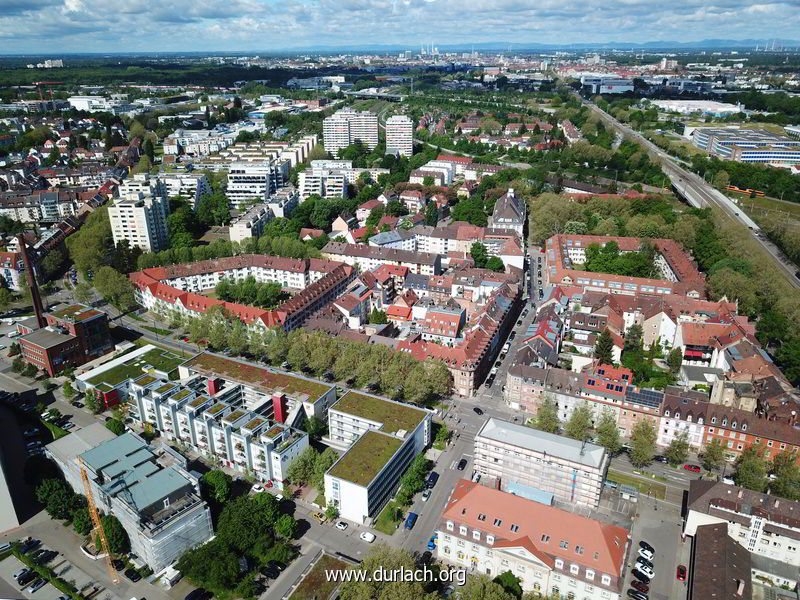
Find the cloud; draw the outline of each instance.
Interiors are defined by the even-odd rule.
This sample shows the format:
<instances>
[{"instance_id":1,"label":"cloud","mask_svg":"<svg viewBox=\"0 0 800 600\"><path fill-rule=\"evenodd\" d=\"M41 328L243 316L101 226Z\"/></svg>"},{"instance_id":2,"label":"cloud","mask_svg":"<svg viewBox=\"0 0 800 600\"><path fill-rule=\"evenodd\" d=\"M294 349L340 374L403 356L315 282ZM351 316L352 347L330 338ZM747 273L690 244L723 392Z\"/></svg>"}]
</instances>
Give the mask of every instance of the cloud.
<instances>
[{"instance_id":1,"label":"cloud","mask_svg":"<svg viewBox=\"0 0 800 600\"><path fill-rule=\"evenodd\" d=\"M598 0L417 0L174 0L156 3L152 0L0 0L0 36L6 49L16 52L113 51L149 50L154 51L276 50L316 46L346 46L372 44L390 44L416 48L420 43L448 44L492 41L513 44L539 43L640 42L665 40L688 41L710 38L800 38L797 0L757 3L744 0L683 0L674 3L657 0L619 0L611 3Z\"/></svg>"}]
</instances>

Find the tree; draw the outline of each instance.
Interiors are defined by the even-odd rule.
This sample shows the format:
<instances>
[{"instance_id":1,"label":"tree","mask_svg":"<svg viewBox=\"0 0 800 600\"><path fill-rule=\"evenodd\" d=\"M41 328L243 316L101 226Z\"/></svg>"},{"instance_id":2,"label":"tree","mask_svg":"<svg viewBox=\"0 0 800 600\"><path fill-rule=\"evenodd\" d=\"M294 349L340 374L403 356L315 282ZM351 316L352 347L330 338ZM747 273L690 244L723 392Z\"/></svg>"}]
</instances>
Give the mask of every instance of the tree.
<instances>
[{"instance_id":1,"label":"tree","mask_svg":"<svg viewBox=\"0 0 800 600\"><path fill-rule=\"evenodd\" d=\"M27 363L22 374L27 377L34 378L38 375L38 370L36 366L31 363Z\"/></svg>"},{"instance_id":2,"label":"tree","mask_svg":"<svg viewBox=\"0 0 800 600\"><path fill-rule=\"evenodd\" d=\"M180 572L197 585L201 585L213 589L232 589L239 575L239 563L237 555L233 553L221 539L218 538L186 552L179 558L176 567Z\"/></svg>"},{"instance_id":3,"label":"tree","mask_svg":"<svg viewBox=\"0 0 800 600\"><path fill-rule=\"evenodd\" d=\"M106 428L116 435L122 435L125 431L125 426L123 422L117 419L112 418L105 423Z\"/></svg>"},{"instance_id":4,"label":"tree","mask_svg":"<svg viewBox=\"0 0 800 600\"><path fill-rule=\"evenodd\" d=\"M775 477L769 484L771 493L792 500L800 500L800 467L796 464L795 455L785 451L774 456L770 468L770 473Z\"/></svg>"},{"instance_id":5,"label":"tree","mask_svg":"<svg viewBox=\"0 0 800 600\"><path fill-rule=\"evenodd\" d=\"M45 280L51 279L59 270L66 259L64 251L59 248L55 248L47 253L40 262L40 266L42 274Z\"/></svg>"},{"instance_id":6,"label":"tree","mask_svg":"<svg viewBox=\"0 0 800 600\"><path fill-rule=\"evenodd\" d=\"M313 447L309 446L289 465L287 476L290 482L295 485L306 485L311 481L314 475L314 469L318 453Z\"/></svg>"},{"instance_id":7,"label":"tree","mask_svg":"<svg viewBox=\"0 0 800 600\"><path fill-rule=\"evenodd\" d=\"M678 436L673 439L665 451L664 455L672 465L678 465L683 463L687 459L689 450L688 431L681 431Z\"/></svg>"},{"instance_id":8,"label":"tree","mask_svg":"<svg viewBox=\"0 0 800 600\"><path fill-rule=\"evenodd\" d=\"M681 349L676 347L671 350L667 357L667 364L669 368L672 373L677 373L682 365L683 355Z\"/></svg>"},{"instance_id":9,"label":"tree","mask_svg":"<svg viewBox=\"0 0 800 600\"><path fill-rule=\"evenodd\" d=\"M23 373L27 365L25 361L21 356L17 356L12 362L12 370L16 373Z\"/></svg>"},{"instance_id":10,"label":"tree","mask_svg":"<svg viewBox=\"0 0 800 600\"><path fill-rule=\"evenodd\" d=\"M480 574L474 574L469 577L466 583L460 590L461 600L513 600L516 596L505 589L501 584L491 580L486 575Z\"/></svg>"},{"instance_id":11,"label":"tree","mask_svg":"<svg viewBox=\"0 0 800 600\"><path fill-rule=\"evenodd\" d=\"M215 503L224 504L229 500L232 490L232 477L228 474L220 470L216 469L205 473L202 478L202 489L205 497L212 499Z\"/></svg>"},{"instance_id":12,"label":"tree","mask_svg":"<svg viewBox=\"0 0 800 600\"><path fill-rule=\"evenodd\" d=\"M485 268L488 258L488 252L486 246L478 242L474 242L471 247L471 257L472 257L476 267L481 268Z\"/></svg>"},{"instance_id":13,"label":"tree","mask_svg":"<svg viewBox=\"0 0 800 600\"><path fill-rule=\"evenodd\" d=\"M610 333L607 328L602 333L597 340L594 351L594 357L602 364L613 365L613 352L614 344Z\"/></svg>"},{"instance_id":14,"label":"tree","mask_svg":"<svg viewBox=\"0 0 800 600\"><path fill-rule=\"evenodd\" d=\"M719 189L723 189L730 184L730 177L727 171L723 170L719 170L714 174L713 179L713 186Z\"/></svg>"},{"instance_id":15,"label":"tree","mask_svg":"<svg viewBox=\"0 0 800 600\"><path fill-rule=\"evenodd\" d=\"M635 324L629 327L625 333L624 344L624 351L637 350L641 348L643 339L643 331L641 325Z\"/></svg>"},{"instance_id":16,"label":"tree","mask_svg":"<svg viewBox=\"0 0 800 600\"><path fill-rule=\"evenodd\" d=\"M326 448L321 454L317 455L314 466L313 483L320 492L324 492L324 473L335 463L338 458L337 452L331 448Z\"/></svg>"},{"instance_id":17,"label":"tree","mask_svg":"<svg viewBox=\"0 0 800 600\"><path fill-rule=\"evenodd\" d=\"M83 304L88 304L92 296L92 286L85 282L79 282L74 288L73 293L77 301Z\"/></svg>"},{"instance_id":18,"label":"tree","mask_svg":"<svg viewBox=\"0 0 800 600\"><path fill-rule=\"evenodd\" d=\"M124 312L131 310L135 305L133 286L128 278L111 267L103 266L96 271L94 278L94 283L97 290L105 299Z\"/></svg>"},{"instance_id":19,"label":"tree","mask_svg":"<svg viewBox=\"0 0 800 600\"><path fill-rule=\"evenodd\" d=\"M280 512L276 509L277 501L271 494L264 493L256 496L239 496L226 504L220 515L217 526L217 536L236 552L244 554L248 552L259 542L270 536ZM273 500L269 504L266 498L260 498L264 496L271 496Z\"/></svg>"},{"instance_id":20,"label":"tree","mask_svg":"<svg viewBox=\"0 0 800 600\"><path fill-rule=\"evenodd\" d=\"M586 401L575 408L565 426L564 433L566 436L576 440L583 440L588 437L592 429L592 412Z\"/></svg>"},{"instance_id":21,"label":"tree","mask_svg":"<svg viewBox=\"0 0 800 600\"><path fill-rule=\"evenodd\" d=\"M705 445L701 453L702 465L707 471L712 472L717 471L724 464L726 451L719 439L712 439L709 443Z\"/></svg>"},{"instance_id":22,"label":"tree","mask_svg":"<svg viewBox=\"0 0 800 600\"><path fill-rule=\"evenodd\" d=\"M520 584L520 579L509 570L507 570L494 578L493 582L500 585L506 592L520 599L522 595L522 588Z\"/></svg>"},{"instance_id":23,"label":"tree","mask_svg":"<svg viewBox=\"0 0 800 600\"><path fill-rule=\"evenodd\" d=\"M496 256L488 258L485 264L485 268L489 269L496 272L502 272L505 270L505 266L501 258Z\"/></svg>"},{"instance_id":24,"label":"tree","mask_svg":"<svg viewBox=\"0 0 800 600\"><path fill-rule=\"evenodd\" d=\"M438 209L437 205L435 201L431 200L425 207L425 225L435 227L438 222Z\"/></svg>"},{"instance_id":25,"label":"tree","mask_svg":"<svg viewBox=\"0 0 800 600\"><path fill-rule=\"evenodd\" d=\"M92 413L97 414L103 411L105 407L93 389L90 389L85 391L84 398L84 404Z\"/></svg>"},{"instance_id":26,"label":"tree","mask_svg":"<svg viewBox=\"0 0 800 600\"><path fill-rule=\"evenodd\" d=\"M275 524L275 530L278 535L288 540L292 539L296 536L298 527L295 519L291 515L285 514L278 518Z\"/></svg>"},{"instance_id":27,"label":"tree","mask_svg":"<svg viewBox=\"0 0 800 600\"><path fill-rule=\"evenodd\" d=\"M736 461L735 466L734 480L736 485L760 492L764 492L767 487L767 463L760 457L756 446L750 446L743 452L739 456Z\"/></svg>"},{"instance_id":28,"label":"tree","mask_svg":"<svg viewBox=\"0 0 800 600\"><path fill-rule=\"evenodd\" d=\"M614 454L618 452L622 446L620 438L619 430L616 419L613 412L609 409L605 409L601 415L595 428L596 434L595 442L606 448L610 454Z\"/></svg>"},{"instance_id":29,"label":"tree","mask_svg":"<svg viewBox=\"0 0 800 600\"><path fill-rule=\"evenodd\" d=\"M115 554L122 554L130 551L130 544L128 536L120 521L114 515L106 515L101 518L101 523L111 552Z\"/></svg>"},{"instance_id":30,"label":"tree","mask_svg":"<svg viewBox=\"0 0 800 600\"><path fill-rule=\"evenodd\" d=\"M374 308L369 316L369 324L388 324L388 318L386 312L378 310L377 308Z\"/></svg>"},{"instance_id":31,"label":"tree","mask_svg":"<svg viewBox=\"0 0 800 600\"><path fill-rule=\"evenodd\" d=\"M409 582L398 579L394 581L376 581L367 576L364 580L358 581L354 578L342 584L340 588L340 600L368 600L372 599L395 600L415 600L428 597L425 592L422 582ZM408 550L391 547L383 543L373 545L364 557L359 568L370 574L377 569L384 569L389 572L399 569L406 571L413 572L417 567L414 557Z\"/></svg>"},{"instance_id":32,"label":"tree","mask_svg":"<svg viewBox=\"0 0 800 600\"><path fill-rule=\"evenodd\" d=\"M337 507L333 503L329 503L326 508L324 512L326 519L331 520L336 519L339 515L339 511Z\"/></svg>"},{"instance_id":33,"label":"tree","mask_svg":"<svg viewBox=\"0 0 800 600\"><path fill-rule=\"evenodd\" d=\"M63 479L51 478L42 480L36 488L35 493L37 500L44 506L46 511L52 518L59 519L65 519L69 518L71 511L74 493L68 484Z\"/></svg>"},{"instance_id":34,"label":"tree","mask_svg":"<svg viewBox=\"0 0 800 600\"><path fill-rule=\"evenodd\" d=\"M313 415L307 419L305 425L305 430L308 434L310 438L317 439L323 434L326 429L325 422Z\"/></svg>"},{"instance_id":35,"label":"tree","mask_svg":"<svg viewBox=\"0 0 800 600\"><path fill-rule=\"evenodd\" d=\"M62 387L62 392L67 400L71 400L75 395L75 391L70 381L65 381Z\"/></svg>"},{"instance_id":36,"label":"tree","mask_svg":"<svg viewBox=\"0 0 800 600\"><path fill-rule=\"evenodd\" d=\"M538 405L536 415L530 423L533 428L550 433L558 433L560 426L560 422L558 416L558 408L556 403L552 397L548 394L542 402Z\"/></svg>"},{"instance_id":37,"label":"tree","mask_svg":"<svg viewBox=\"0 0 800 600\"><path fill-rule=\"evenodd\" d=\"M14 341L9 348L9 354L8 352L9 357L17 356L21 354L21 347L19 343L15 342Z\"/></svg>"},{"instance_id":38,"label":"tree","mask_svg":"<svg viewBox=\"0 0 800 600\"><path fill-rule=\"evenodd\" d=\"M80 535L88 535L92 528L92 524L88 508L82 507L74 510L71 515L72 524L75 531Z\"/></svg>"},{"instance_id":39,"label":"tree","mask_svg":"<svg viewBox=\"0 0 800 600\"><path fill-rule=\"evenodd\" d=\"M656 431L652 423L649 419L644 418L636 422L633 428L631 436L631 444L630 459L632 464L637 467L645 466L651 462L655 454L655 446L657 438Z\"/></svg>"},{"instance_id":40,"label":"tree","mask_svg":"<svg viewBox=\"0 0 800 600\"><path fill-rule=\"evenodd\" d=\"M0 310L6 310L13 300L13 295L9 289L4 287L0 287Z\"/></svg>"}]
</instances>

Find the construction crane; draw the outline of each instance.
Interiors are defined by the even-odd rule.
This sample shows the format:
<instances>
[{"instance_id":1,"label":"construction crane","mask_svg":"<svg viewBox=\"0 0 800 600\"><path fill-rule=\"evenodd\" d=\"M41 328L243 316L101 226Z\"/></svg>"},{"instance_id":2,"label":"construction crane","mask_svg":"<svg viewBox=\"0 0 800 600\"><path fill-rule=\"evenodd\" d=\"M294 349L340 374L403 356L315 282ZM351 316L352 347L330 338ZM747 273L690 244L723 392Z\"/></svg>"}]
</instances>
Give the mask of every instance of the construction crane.
<instances>
[{"instance_id":1,"label":"construction crane","mask_svg":"<svg viewBox=\"0 0 800 600\"><path fill-rule=\"evenodd\" d=\"M120 581L116 571L112 564L110 547L101 522L93 497L86 467L82 459L79 457L75 459L79 467L80 473L87 499L89 512L96 534L95 541L98 536L105 551L105 560L108 572L111 579L114 584L119 584Z\"/></svg>"}]
</instances>

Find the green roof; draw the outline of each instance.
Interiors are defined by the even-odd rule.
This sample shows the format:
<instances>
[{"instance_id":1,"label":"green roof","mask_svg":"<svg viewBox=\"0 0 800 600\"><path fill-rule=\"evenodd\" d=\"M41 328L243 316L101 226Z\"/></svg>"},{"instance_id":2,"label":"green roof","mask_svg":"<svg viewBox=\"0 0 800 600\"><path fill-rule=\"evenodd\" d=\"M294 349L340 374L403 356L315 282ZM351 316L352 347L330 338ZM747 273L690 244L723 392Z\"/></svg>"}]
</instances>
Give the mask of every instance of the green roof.
<instances>
[{"instance_id":1,"label":"green roof","mask_svg":"<svg viewBox=\"0 0 800 600\"><path fill-rule=\"evenodd\" d=\"M176 400L181 400L191 394L191 390L187 389L184 388L172 396L172 399Z\"/></svg>"},{"instance_id":2,"label":"green roof","mask_svg":"<svg viewBox=\"0 0 800 600\"><path fill-rule=\"evenodd\" d=\"M320 382L292 375L274 372L265 368L218 356L207 353L203 353L187 361L186 366L206 374L212 374L263 389L270 393L279 389L288 395L295 394L307 394L312 401L316 400L330 390L333 386Z\"/></svg>"},{"instance_id":3,"label":"green roof","mask_svg":"<svg viewBox=\"0 0 800 600\"><path fill-rule=\"evenodd\" d=\"M59 319L65 320L69 320L73 322L80 322L102 314L102 312L81 304L74 304L50 313L53 316Z\"/></svg>"},{"instance_id":4,"label":"green roof","mask_svg":"<svg viewBox=\"0 0 800 600\"><path fill-rule=\"evenodd\" d=\"M266 421L264 418L259 417L255 417L248 422L248 423L243 427L252 431L261 425Z\"/></svg>"},{"instance_id":5,"label":"green roof","mask_svg":"<svg viewBox=\"0 0 800 600\"><path fill-rule=\"evenodd\" d=\"M232 423L246 414L246 412L241 410L235 410L235 411L229 414L225 417L225 420Z\"/></svg>"},{"instance_id":6,"label":"green roof","mask_svg":"<svg viewBox=\"0 0 800 600\"><path fill-rule=\"evenodd\" d=\"M163 372L169 373L176 369L185 359L168 351L158 348L153 348L144 354L134 357L91 378L86 382L94 386L104 383L114 387L128 379L136 377L151 369Z\"/></svg>"},{"instance_id":7,"label":"green roof","mask_svg":"<svg viewBox=\"0 0 800 600\"><path fill-rule=\"evenodd\" d=\"M209 414L215 415L220 412L224 409L226 405L222 403L217 403L206 410L206 412L211 413Z\"/></svg>"},{"instance_id":8,"label":"green roof","mask_svg":"<svg viewBox=\"0 0 800 600\"><path fill-rule=\"evenodd\" d=\"M143 375L133 381L137 384L143 387L148 385L158 380L150 375Z\"/></svg>"},{"instance_id":9,"label":"green roof","mask_svg":"<svg viewBox=\"0 0 800 600\"><path fill-rule=\"evenodd\" d=\"M189 402L189 406L193 408L196 408L201 405L209 401L211 399L205 396L199 396Z\"/></svg>"},{"instance_id":10,"label":"green roof","mask_svg":"<svg viewBox=\"0 0 800 600\"><path fill-rule=\"evenodd\" d=\"M333 466L329 471L330 475L353 483L366 488L402 445L403 441L393 436L373 430L369 430L363 434Z\"/></svg>"},{"instance_id":11,"label":"green roof","mask_svg":"<svg viewBox=\"0 0 800 600\"><path fill-rule=\"evenodd\" d=\"M392 434L400 430L404 430L410 434L424 419L427 413L421 409L405 404L381 398L350 391L343 396L331 409L365 419L382 423L381 431Z\"/></svg>"},{"instance_id":12,"label":"green roof","mask_svg":"<svg viewBox=\"0 0 800 600\"><path fill-rule=\"evenodd\" d=\"M282 433L284 429L284 427L280 425L273 425L268 431L262 434L269 438L273 438L276 437Z\"/></svg>"},{"instance_id":13,"label":"green roof","mask_svg":"<svg viewBox=\"0 0 800 600\"><path fill-rule=\"evenodd\" d=\"M159 394L163 394L168 391L176 387L175 385L170 383L166 383L155 390L155 392Z\"/></svg>"}]
</instances>

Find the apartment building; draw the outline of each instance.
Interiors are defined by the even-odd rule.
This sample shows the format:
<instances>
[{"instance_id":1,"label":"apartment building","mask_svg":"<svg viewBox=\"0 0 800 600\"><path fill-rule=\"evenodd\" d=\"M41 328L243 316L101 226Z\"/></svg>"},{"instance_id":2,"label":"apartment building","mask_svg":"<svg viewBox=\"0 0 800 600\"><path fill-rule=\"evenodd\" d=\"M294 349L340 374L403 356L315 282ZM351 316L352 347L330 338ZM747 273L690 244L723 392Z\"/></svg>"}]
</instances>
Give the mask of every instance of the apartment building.
<instances>
[{"instance_id":1,"label":"apartment building","mask_svg":"<svg viewBox=\"0 0 800 600\"><path fill-rule=\"evenodd\" d=\"M231 207L237 210L241 209L244 203L255 200L266 202L270 196L288 183L289 171L289 161L266 161L261 163L232 163L229 167L226 194L230 201Z\"/></svg>"},{"instance_id":2,"label":"apartment building","mask_svg":"<svg viewBox=\"0 0 800 600\"><path fill-rule=\"evenodd\" d=\"M690 481L683 535L694 537L703 525L723 524L727 526L727 535L750 552L783 563L796 567L800 565L800 503L728 484L698 479Z\"/></svg>"},{"instance_id":3,"label":"apartment building","mask_svg":"<svg viewBox=\"0 0 800 600\"><path fill-rule=\"evenodd\" d=\"M26 276L24 261L22 254L18 252L0 252L0 274L2 277L2 284L9 289L15 291L21 291L21 283Z\"/></svg>"},{"instance_id":4,"label":"apartment building","mask_svg":"<svg viewBox=\"0 0 800 600\"><path fill-rule=\"evenodd\" d=\"M377 114L367 111L359 112L347 107L324 119L323 124L323 143L326 150L334 155L340 150L358 141L362 143L371 150L378 145L378 119Z\"/></svg>"},{"instance_id":5,"label":"apartment building","mask_svg":"<svg viewBox=\"0 0 800 600\"><path fill-rule=\"evenodd\" d=\"M127 240L131 247L137 247L147 252L157 252L169 246L167 220L169 208L165 185L156 179L152 181L148 174L136 174L132 180L128 180L119 187L120 197L109 206L108 212L114 244Z\"/></svg>"},{"instance_id":6,"label":"apartment building","mask_svg":"<svg viewBox=\"0 0 800 600\"><path fill-rule=\"evenodd\" d=\"M314 160L308 169L298 174L298 182L302 199L307 199L310 195L315 194L325 198L342 198L347 197L347 190L348 184L355 183L363 173L368 174L370 179L374 181L382 174L388 174L390 170L381 168L356 168L352 166L352 161L346 160Z\"/></svg>"},{"instance_id":7,"label":"apartment building","mask_svg":"<svg viewBox=\"0 0 800 600\"><path fill-rule=\"evenodd\" d=\"M100 423L95 423L46 446L46 454L56 463L75 492L85 494L80 472L85 467L96 507L104 513L117 517L128 535L132 551L154 571L159 572L175 562L185 551L209 541L214 535L209 507L200 497L198 478L190 474L186 458L165 446L153 447L132 431L116 437Z\"/></svg>"},{"instance_id":8,"label":"apartment building","mask_svg":"<svg viewBox=\"0 0 800 600\"><path fill-rule=\"evenodd\" d=\"M242 242L248 239L260 237L265 225L273 218L274 214L268 205L260 204L249 208L248 210L231 221L229 228L229 237L232 242Z\"/></svg>"},{"instance_id":9,"label":"apartment building","mask_svg":"<svg viewBox=\"0 0 800 600\"><path fill-rule=\"evenodd\" d=\"M199 173L172 172L158 174L159 179L164 183L168 197L179 197L187 199L191 207L194 209L200 199L212 193L211 187L206 176Z\"/></svg>"},{"instance_id":10,"label":"apartment building","mask_svg":"<svg viewBox=\"0 0 800 600\"><path fill-rule=\"evenodd\" d=\"M332 260L342 261L349 265L357 265L361 271L370 270L384 264L405 267L411 272L426 275L438 275L441 271L441 255L424 252L415 252L404 250L335 242L329 242L322 250L323 257Z\"/></svg>"},{"instance_id":11,"label":"apartment building","mask_svg":"<svg viewBox=\"0 0 800 600\"><path fill-rule=\"evenodd\" d=\"M326 502L337 507L342 517L363 524L370 519L374 519L397 488L400 478L417 455L423 452L431 443L432 413L424 409L382 398L350 391L328 410L328 443L347 449L324 476Z\"/></svg>"},{"instance_id":12,"label":"apartment building","mask_svg":"<svg viewBox=\"0 0 800 600\"><path fill-rule=\"evenodd\" d=\"M617 600L622 597L625 564L629 543L628 530L469 481L461 480L456 485L444 509L436 531L438 538L436 553L438 559L460 568L494 577L509 570L519 579L522 589L550 597L598 600Z\"/></svg>"},{"instance_id":13,"label":"apartment building","mask_svg":"<svg viewBox=\"0 0 800 600\"><path fill-rule=\"evenodd\" d=\"M482 476L496 481L498 489L535 500L544 492L553 495L557 500L571 504L582 504L597 508L610 456L602 446L536 430L500 419L489 418L476 435L474 445L474 467Z\"/></svg>"},{"instance_id":14,"label":"apartment building","mask_svg":"<svg viewBox=\"0 0 800 600\"><path fill-rule=\"evenodd\" d=\"M523 230L525 225L527 212L525 200L515 194L513 189L509 188L506 194L497 199L495 203L492 215L489 221L489 226L493 228L512 230L518 235L520 239L523 239Z\"/></svg>"},{"instance_id":15,"label":"apartment building","mask_svg":"<svg viewBox=\"0 0 800 600\"><path fill-rule=\"evenodd\" d=\"M405 115L393 115L386 120L385 128L386 140L386 154L397 154L401 156L410 157L413 155L413 123L412 119Z\"/></svg>"}]
</instances>

